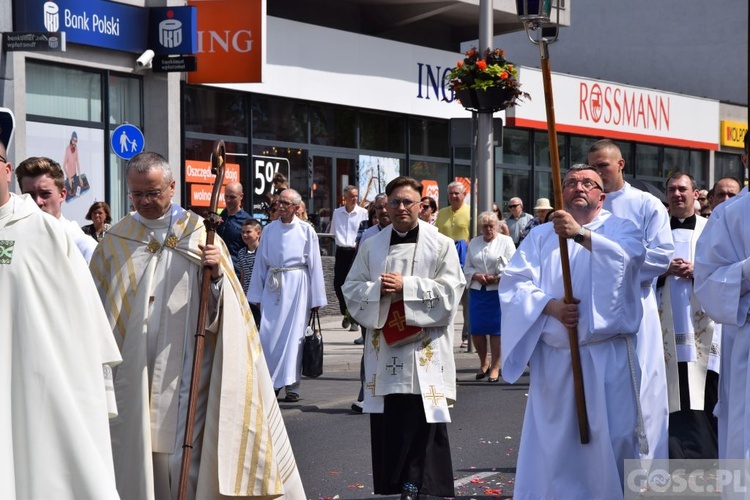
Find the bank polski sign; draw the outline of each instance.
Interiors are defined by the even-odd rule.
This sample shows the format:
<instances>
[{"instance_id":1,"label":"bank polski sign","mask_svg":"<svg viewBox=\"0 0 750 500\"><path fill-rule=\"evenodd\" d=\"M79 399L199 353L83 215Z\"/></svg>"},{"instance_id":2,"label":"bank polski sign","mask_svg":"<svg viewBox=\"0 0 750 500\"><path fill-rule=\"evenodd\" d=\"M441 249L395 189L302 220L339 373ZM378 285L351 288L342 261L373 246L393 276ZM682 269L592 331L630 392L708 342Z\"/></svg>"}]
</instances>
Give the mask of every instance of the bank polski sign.
<instances>
[{"instance_id":1,"label":"bank polski sign","mask_svg":"<svg viewBox=\"0 0 750 500\"><path fill-rule=\"evenodd\" d=\"M149 15L148 9L102 0L14 0L14 25L18 31L65 31L67 43L76 43L141 54L147 47L147 30Z\"/></svg>"}]
</instances>

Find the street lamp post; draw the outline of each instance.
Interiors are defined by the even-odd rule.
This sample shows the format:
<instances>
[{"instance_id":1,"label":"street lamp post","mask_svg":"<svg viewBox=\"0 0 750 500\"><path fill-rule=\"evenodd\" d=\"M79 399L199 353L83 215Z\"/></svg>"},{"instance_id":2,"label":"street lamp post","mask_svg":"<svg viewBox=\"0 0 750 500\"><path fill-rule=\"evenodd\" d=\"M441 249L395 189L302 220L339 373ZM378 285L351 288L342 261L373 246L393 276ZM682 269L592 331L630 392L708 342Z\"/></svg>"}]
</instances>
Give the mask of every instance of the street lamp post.
<instances>
[{"instance_id":1,"label":"street lamp post","mask_svg":"<svg viewBox=\"0 0 750 500\"><path fill-rule=\"evenodd\" d=\"M556 127L548 45L555 42L559 36L556 29L552 37L547 38L542 31L542 26L550 22L552 0L516 0L517 13L531 42L539 46L545 98L553 188L555 210L563 210L562 185ZM579 428L580 440L583 445L589 443L589 430L579 347L577 327L568 328L574 386ZM564 298L566 303L573 303L573 297L569 258L566 238L559 237L560 252L564 289ZM559 27L559 4L558 4L556 23Z\"/></svg>"}]
</instances>

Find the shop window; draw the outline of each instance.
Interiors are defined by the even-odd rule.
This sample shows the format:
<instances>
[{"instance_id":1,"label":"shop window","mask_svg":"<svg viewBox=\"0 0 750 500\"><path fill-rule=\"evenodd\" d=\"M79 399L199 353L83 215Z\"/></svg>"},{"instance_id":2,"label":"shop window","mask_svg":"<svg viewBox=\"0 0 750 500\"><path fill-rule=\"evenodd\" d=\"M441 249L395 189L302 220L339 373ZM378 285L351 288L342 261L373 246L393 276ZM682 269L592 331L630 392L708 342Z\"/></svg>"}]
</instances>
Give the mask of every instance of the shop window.
<instances>
[{"instance_id":1,"label":"shop window","mask_svg":"<svg viewBox=\"0 0 750 500\"><path fill-rule=\"evenodd\" d=\"M247 136L246 99L242 93L219 91L203 87L189 87L184 92L185 128L186 132L206 133L243 138Z\"/></svg>"},{"instance_id":2,"label":"shop window","mask_svg":"<svg viewBox=\"0 0 750 500\"><path fill-rule=\"evenodd\" d=\"M290 142L307 143L308 105L302 102L286 99L255 95L252 99L252 138Z\"/></svg>"},{"instance_id":3,"label":"shop window","mask_svg":"<svg viewBox=\"0 0 750 500\"><path fill-rule=\"evenodd\" d=\"M716 152L714 155L714 182L715 182L724 177L733 177L741 181L744 179L744 174L745 170L741 160L741 155L736 154ZM706 189L710 189L713 185L703 184Z\"/></svg>"},{"instance_id":4,"label":"shop window","mask_svg":"<svg viewBox=\"0 0 750 500\"><path fill-rule=\"evenodd\" d=\"M426 119L412 119L409 121L410 143L410 154L438 157L449 157L449 122L444 120L443 121Z\"/></svg>"},{"instance_id":5,"label":"shop window","mask_svg":"<svg viewBox=\"0 0 750 500\"><path fill-rule=\"evenodd\" d=\"M551 167L549 144L549 136L547 132L536 131L534 134L534 154L535 166L547 167ZM559 163L562 169L568 168L567 158L566 154L567 150L566 144L567 136L558 134L557 138L558 144Z\"/></svg>"},{"instance_id":6,"label":"shop window","mask_svg":"<svg viewBox=\"0 0 750 500\"><path fill-rule=\"evenodd\" d=\"M311 143L321 145L330 145L338 147L356 148L356 114L353 109L337 106L322 104L310 104L310 123Z\"/></svg>"},{"instance_id":7,"label":"shop window","mask_svg":"<svg viewBox=\"0 0 750 500\"><path fill-rule=\"evenodd\" d=\"M506 169L502 169L502 200L498 200L498 206L502 202L504 217L508 218L508 210L507 205L509 200L514 197L519 197L523 200L524 206L524 211L528 212L528 206L534 207L530 199L531 185L531 172L528 170Z\"/></svg>"},{"instance_id":8,"label":"shop window","mask_svg":"<svg viewBox=\"0 0 750 500\"><path fill-rule=\"evenodd\" d=\"M708 161L706 152L697 150L690 150L689 155L689 172L695 179L698 185L703 185L706 183L708 172Z\"/></svg>"},{"instance_id":9,"label":"shop window","mask_svg":"<svg viewBox=\"0 0 750 500\"><path fill-rule=\"evenodd\" d=\"M143 123L141 100L142 90L142 79L135 77L109 74L108 92L110 133L111 135L117 126L126 123L135 125L142 129ZM109 165L108 178L110 207L113 214L125 214L131 210L124 173L127 162L116 155L110 148L106 148L109 156Z\"/></svg>"},{"instance_id":10,"label":"shop window","mask_svg":"<svg viewBox=\"0 0 750 500\"><path fill-rule=\"evenodd\" d=\"M531 165L530 154L530 132L522 129L505 128L503 132L503 139L502 148L497 149L496 159L496 163L504 164L525 165Z\"/></svg>"},{"instance_id":11,"label":"shop window","mask_svg":"<svg viewBox=\"0 0 750 500\"><path fill-rule=\"evenodd\" d=\"M422 182L424 192L431 196L436 193L439 209L447 205L447 186L449 183L449 165L445 163L422 161L413 161L410 165L410 176Z\"/></svg>"},{"instance_id":12,"label":"shop window","mask_svg":"<svg viewBox=\"0 0 750 500\"><path fill-rule=\"evenodd\" d=\"M665 177L667 177L672 173L676 171L681 171L690 173L690 155L688 150L684 149L671 148L665 147L662 167L662 171Z\"/></svg>"},{"instance_id":13,"label":"shop window","mask_svg":"<svg viewBox=\"0 0 750 500\"><path fill-rule=\"evenodd\" d=\"M524 204L524 211L528 213L534 213L533 208L536 204L536 199L543 197L549 199L551 204L555 203L552 182L552 176L551 171L545 170L535 170L534 175L534 192L533 197L529 200L530 204L528 206Z\"/></svg>"},{"instance_id":14,"label":"shop window","mask_svg":"<svg viewBox=\"0 0 750 500\"><path fill-rule=\"evenodd\" d=\"M637 177L645 176L658 177L662 177L662 173L660 169L659 156L659 146L640 144L636 144L636 164L635 166ZM629 169L626 168L627 173Z\"/></svg>"},{"instance_id":15,"label":"shop window","mask_svg":"<svg viewBox=\"0 0 750 500\"><path fill-rule=\"evenodd\" d=\"M42 117L50 117L68 120L76 120L99 123L103 122L102 107L102 73L86 71L80 69L27 61L26 68L26 104L27 114Z\"/></svg>"},{"instance_id":16,"label":"shop window","mask_svg":"<svg viewBox=\"0 0 750 500\"><path fill-rule=\"evenodd\" d=\"M376 113L360 112L361 149L367 150L384 151L396 153L405 153L405 121L403 117Z\"/></svg>"},{"instance_id":17,"label":"shop window","mask_svg":"<svg viewBox=\"0 0 750 500\"><path fill-rule=\"evenodd\" d=\"M588 163L588 155L590 147L599 139L590 137L572 136L569 138L570 146L570 164L584 163Z\"/></svg>"}]
</instances>

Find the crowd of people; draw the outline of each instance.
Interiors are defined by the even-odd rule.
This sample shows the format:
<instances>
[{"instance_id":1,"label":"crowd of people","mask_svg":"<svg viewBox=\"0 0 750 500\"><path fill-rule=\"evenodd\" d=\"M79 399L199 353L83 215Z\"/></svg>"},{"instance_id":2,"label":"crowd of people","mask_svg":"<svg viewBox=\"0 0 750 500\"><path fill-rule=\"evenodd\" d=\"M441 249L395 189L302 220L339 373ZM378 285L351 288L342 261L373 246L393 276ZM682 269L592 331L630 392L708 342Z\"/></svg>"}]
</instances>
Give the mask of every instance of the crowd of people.
<instances>
[{"instance_id":1,"label":"crowd of people","mask_svg":"<svg viewBox=\"0 0 750 500\"><path fill-rule=\"evenodd\" d=\"M471 217L463 182L448 184L448 205L440 209L415 178L398 176L363 209L355 185L343 188L343 205L331 213L330 230L336 241L334 284L343 328L362 333L355 343L363 345L359 393L351 410L369 414L374 492L410 500L423 496L452 497L455 493L447 424L457 395L453 321L463 305L463 339L471 338L479 359L474 380L516 382L528 369L530 382L513 495L520 498L622 498L625 459L680 458L744 458L750 455L750 420L746 404L750 341L745 331L750 305L749 198L736 179L722 178L709 190L700 190L691 174L674 171L664 187L668 206L625 181L625 161L615 142L604 139L592 144L585 163L573 165L562 178L562 209L554 210L548 198L539 198L529 215L519 197L509 199L507 218L497 206L477 216L478 236L471 238ZM306 498L277 401L300 402L302 345L312 312L328 305L318 234L307 218L301 195L282 177L275 178L265 227L243 209L243 185L228 183L214 242L202 218L172 201L176 183L169 162L157 153L142 152L129 161L124 174L134 211L115 223L106 202L92 204L83 230L61 214L66 195L64 167L50 158L30 157L14 168L21 196L10 191L13 167L6 159L14 119L0 112L0 286L10 294L0 307L10 330L4 341L5 464L11 464L0 491L17 498L173 498L185 474L189 498L266 497ZM574 357L580 361L590 441L582 445L571 364ZM48 309L37 299L40 288L60 303ZM186 433L190 402L196 406L192 436ZM748 137L742 162L747 165Z\"/></svg>"}]
</instances>

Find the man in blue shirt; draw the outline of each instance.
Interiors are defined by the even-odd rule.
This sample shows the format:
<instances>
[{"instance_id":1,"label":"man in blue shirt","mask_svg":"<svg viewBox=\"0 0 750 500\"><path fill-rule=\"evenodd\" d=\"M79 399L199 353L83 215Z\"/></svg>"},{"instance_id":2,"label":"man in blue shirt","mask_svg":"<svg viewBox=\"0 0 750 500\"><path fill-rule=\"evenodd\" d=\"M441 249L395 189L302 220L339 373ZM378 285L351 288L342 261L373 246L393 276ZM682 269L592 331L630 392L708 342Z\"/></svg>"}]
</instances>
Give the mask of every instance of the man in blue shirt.
<instances>
[{"instance_id":1,"label":"man in blue shirt","mask_svg":"<svg viewBox=\"0 0 750 500\"><path fill-rule=\"evenodd\" d=\"M244 221L251 218L250 214L245 211L242 207L243 193L243 188L241 184L237 182L227 183L224 189L224 195L226 208L221 214L222 223L217 227L217 232L225 243L231 256L236 275L240 277L240 270L238 266L238 253L246 246L242 239L242 226Z\"/></svg>"}]
</instances>

